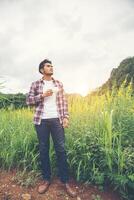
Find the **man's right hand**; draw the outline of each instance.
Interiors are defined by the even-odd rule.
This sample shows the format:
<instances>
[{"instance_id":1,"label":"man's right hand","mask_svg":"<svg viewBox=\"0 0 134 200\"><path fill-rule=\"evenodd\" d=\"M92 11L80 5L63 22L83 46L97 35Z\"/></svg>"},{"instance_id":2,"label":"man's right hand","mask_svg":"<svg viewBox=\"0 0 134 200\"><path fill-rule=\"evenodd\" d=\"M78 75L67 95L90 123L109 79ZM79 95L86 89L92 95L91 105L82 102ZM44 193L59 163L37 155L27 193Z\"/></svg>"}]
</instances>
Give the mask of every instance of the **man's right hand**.
<instances>
[{"instance_id":1,"label":"man's right hand","mask_svg":"<svg viewBox=\"0 0 134 200\"><path fill-rule=\"evenodd\" d=\"M52 96L53 92L52 89L48 89L47 91L42 94L42 98L50 96Z\"/></svg>"}]
</instances>

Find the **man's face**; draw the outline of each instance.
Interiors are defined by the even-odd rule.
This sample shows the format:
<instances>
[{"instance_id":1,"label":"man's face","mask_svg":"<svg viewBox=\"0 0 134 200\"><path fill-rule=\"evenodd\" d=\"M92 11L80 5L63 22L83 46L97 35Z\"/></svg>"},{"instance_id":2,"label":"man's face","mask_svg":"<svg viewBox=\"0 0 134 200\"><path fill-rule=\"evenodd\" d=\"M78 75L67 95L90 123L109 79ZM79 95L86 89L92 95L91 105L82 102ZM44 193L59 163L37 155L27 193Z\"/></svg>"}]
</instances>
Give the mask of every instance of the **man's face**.
<instances>
[{"instance_id":1,"label":"man's face","mask_svg":"<svg viewBox=\"0 0 134 200\"><path fill-rule=\"evenodd\" d=\"M53 75L53 68L52 64L48 63L45 63L44 68L41 69L42 73L48 75Z\"/></svg>"}]
</instances>

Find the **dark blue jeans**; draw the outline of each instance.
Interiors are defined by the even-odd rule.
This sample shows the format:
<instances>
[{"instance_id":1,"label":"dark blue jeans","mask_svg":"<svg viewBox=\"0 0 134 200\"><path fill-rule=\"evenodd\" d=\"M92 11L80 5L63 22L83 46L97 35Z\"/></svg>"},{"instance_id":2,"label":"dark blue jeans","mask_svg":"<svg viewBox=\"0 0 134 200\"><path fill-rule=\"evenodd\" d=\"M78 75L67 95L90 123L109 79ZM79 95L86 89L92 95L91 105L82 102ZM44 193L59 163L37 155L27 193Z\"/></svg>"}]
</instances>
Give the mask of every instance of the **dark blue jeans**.
<instances>
[{"instance_id":1,"label":"dark blue jeans","mask_svg":"<svg viewBox=\"0 0 134 200\"><path fill-rule=\"evenodd\" d=\"M67 156L65 148L65 138L64 129L60 122L59 118L52 118L50 119L42 119L40 125L36 125L35 123L35 127L39 143L39 149L41 165L42 173L44 179L50 181L51 177L51 170L49 154L50 140L50 132L54 145L54 146L56 153L58 169L59 175L62 182L65 183L69 181L69 168L67 160Z\"/></svg>"}]
</instances>

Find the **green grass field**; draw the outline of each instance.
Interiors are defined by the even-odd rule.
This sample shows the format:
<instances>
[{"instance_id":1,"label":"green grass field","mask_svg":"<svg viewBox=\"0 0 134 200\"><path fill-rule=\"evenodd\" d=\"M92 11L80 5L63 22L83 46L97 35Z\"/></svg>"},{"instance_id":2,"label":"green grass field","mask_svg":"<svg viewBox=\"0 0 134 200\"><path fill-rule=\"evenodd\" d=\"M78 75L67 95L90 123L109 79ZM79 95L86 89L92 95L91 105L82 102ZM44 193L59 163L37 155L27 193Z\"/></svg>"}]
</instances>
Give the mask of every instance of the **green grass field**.
<instances>
[{"instance_id":1,"label":"green grass field","mask_svg":"<svg viewBox=\"0 0 134 200\"><path fill-rule=\"evenodd\" d=\"M107 92L107 94L100 96L95 95L88 98L78 97L74 98L70 97L68 98L70 117L70 127L65 129L66 141L66 147L68 155L68 161L70 165L70 172L78 181L82 181L99 185L101 188L110 183L119 191L124 198L129 200L134 198L133 189L134 191L134 97L131 95L132 91L130 84L126 89L122 86L118 92L111 95ZM0 110L0 168L9 170L13 168L17 168L23 170L33 170L37 172L39 171L39 165L38 143L33 124L33 114L34 110L31 108L14 110L12 108ZM56 171L56 160L53 145L51 144L50 155L54 175Z\"/></svg>"}]
</instances>

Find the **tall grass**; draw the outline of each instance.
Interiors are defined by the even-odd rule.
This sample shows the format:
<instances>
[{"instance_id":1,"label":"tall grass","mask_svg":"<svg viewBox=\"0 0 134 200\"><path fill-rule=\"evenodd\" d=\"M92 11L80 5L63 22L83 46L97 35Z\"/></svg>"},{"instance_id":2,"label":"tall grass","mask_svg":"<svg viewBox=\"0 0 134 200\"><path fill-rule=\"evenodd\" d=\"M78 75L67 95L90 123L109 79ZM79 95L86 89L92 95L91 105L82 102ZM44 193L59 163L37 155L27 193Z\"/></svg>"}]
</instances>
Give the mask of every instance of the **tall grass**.
<instances>
[{"instance_id":1,"label":"tall grass","mask_svg":"<svg viewBox=\"0 0 134 200\"><path fill-rule=\"evenodd\" d=\"M68 155L68 160L70 167L70 172L75 176L78 181L91 182L103 186L108 183L112 183L120 192L125 199L133 199L134 179L134 98L132 95L131 83L126 89L123 84L119 91L108 92L104 95L99 96L95 95L88 98L78 97L74 98L68 97L70 117L70 125L68 129L65 129L66 141L66 147ZM27 108L28 109L13 110L12 108L7 110L1 109L0 112L0 167L9 170L16 167L22 169L39 171L39 166L38 161L39 157L38 150L38 143L36 133L34 129L32 120L33 116L33 109ZM50 154L52 166L55 174L56 168L56 160L53 147L51 144Z\"/></svg>"}]
</instances>

